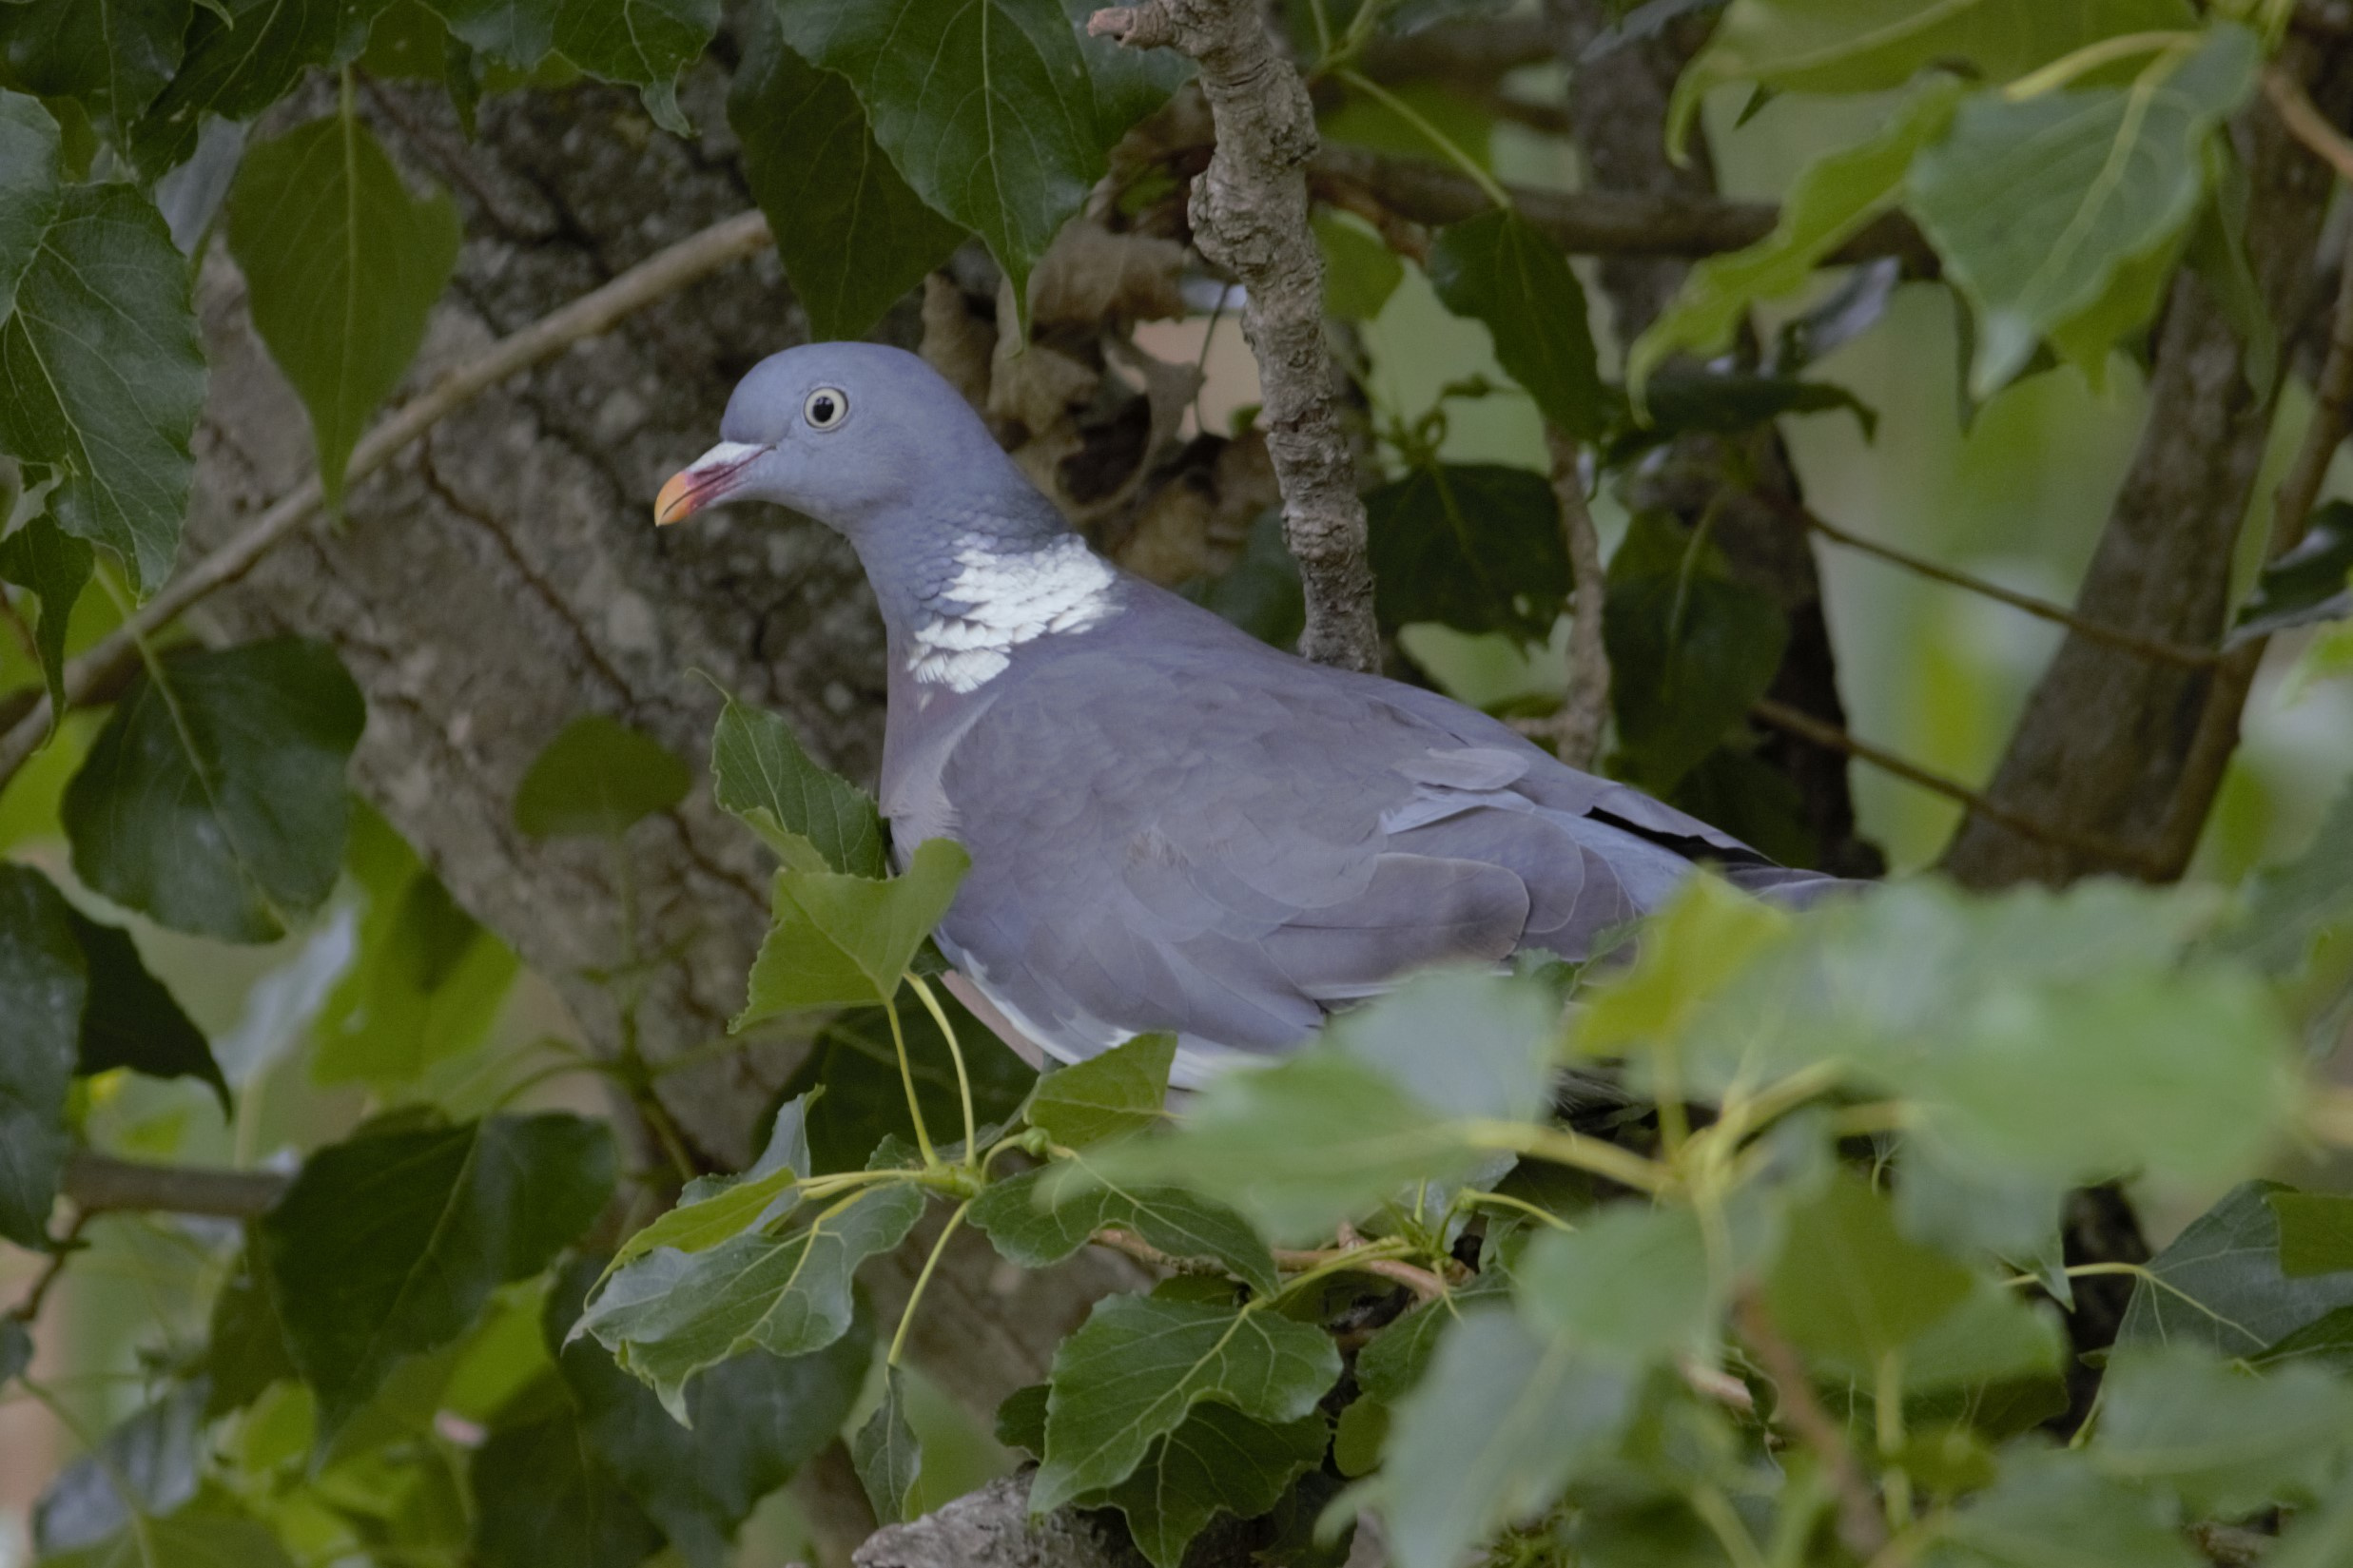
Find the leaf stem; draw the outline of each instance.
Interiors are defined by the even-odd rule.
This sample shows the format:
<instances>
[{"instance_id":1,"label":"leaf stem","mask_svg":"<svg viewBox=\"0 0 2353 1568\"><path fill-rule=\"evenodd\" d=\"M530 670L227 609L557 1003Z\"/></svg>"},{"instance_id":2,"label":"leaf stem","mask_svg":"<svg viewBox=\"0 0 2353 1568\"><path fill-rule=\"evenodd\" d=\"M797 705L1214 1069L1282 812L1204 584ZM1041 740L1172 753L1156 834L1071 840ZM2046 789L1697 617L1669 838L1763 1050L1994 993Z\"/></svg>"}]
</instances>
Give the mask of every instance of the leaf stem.
<instances>
[{"instance_id":1,"label":"leaf stem","mask_svg":"<svg viewBox=\"0 0 2353 1568\"><path fill-rule=\"evenodd\" d=\"M2011 103L2024 102L2064 87L2086 73L2121 60L2147 53L2181 53L2196 47L2203 35L2195 31L2174 29L2116 35L2092 42L2014 81L2002 90L2004 98Z\"/></svg>"},{"instance_id":2,"label":"leaf stem","mask_svg":"<svg viewBox=\"0 0 2353 1568\"><path fill-rule=\"evenodd\" d=\"M925 980L910 971L904 977L939 1028L949 1050L957 1077L964 1130L965 1164L977 1171L980 1158L973 1095L965 1063L957 1036L942 1005Z\"/></svg>"},{"instance_id":3,"label":"leaf stem","mask_svg":"<svg viewBox=\"0 0 2353 1568\"><path fill-rule=\"evenodd\" d=\"M1518 1153L1585 1171L1654 1195L1674 1190L1679 1183L1675 1173L1660 1163L1606 1142L1566 1130L1501 1120L1474 1120L1460 1125L1464 1136L1473 1147Z\"/></svg>"},{"instance_id":4,"label":"leaf stem","mask_svg":"<svg viewBox=\"0 0 2353 1568\"><path fill-rule=\"evenodd\" d=\"M939 1164L917 1095L903 1025L900 1018L895 997L885 999L885 1009L888 1019L904 1093L922 1155L927 1167Z\"/></svg>"},{"instance_id":5,"label":"leaf stem","mask_svg":"<svg viewBox=\"0 0 2353 1568\"><path fill-rule=\"evenodd\" d=\"M1513 200L1504 185L1455 142L1402 98L1355 69L1344 68L1334 73L1338 80L1380 103L1433 145L1486 195L1498 208L1514 209Z\"/></svg>"},{"instance_id":6,"label":"leaf stem","mask_svg":"<svg viewBox=\"0 0 2353 1568\"><path fill-rule=\"evenodd\" d=\"M971 1204L971 1199L956 1206L945 1223L913 1285L886 1359L886 1366L899 1366L909 1327L915 1317L921 1300L949 1241L962 1223Z\"/></svg>"}]
</instances>

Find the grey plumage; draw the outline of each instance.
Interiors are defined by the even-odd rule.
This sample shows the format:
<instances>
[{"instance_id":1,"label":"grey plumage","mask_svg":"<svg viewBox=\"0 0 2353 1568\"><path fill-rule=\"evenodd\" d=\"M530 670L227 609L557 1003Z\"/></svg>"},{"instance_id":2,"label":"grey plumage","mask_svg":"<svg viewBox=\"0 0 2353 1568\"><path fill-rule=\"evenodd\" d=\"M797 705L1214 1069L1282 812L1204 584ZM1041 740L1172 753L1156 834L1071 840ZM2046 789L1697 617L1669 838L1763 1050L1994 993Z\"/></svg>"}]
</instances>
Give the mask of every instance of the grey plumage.
<instances>
[{"instance_id":1,"label":"grey plumage","mask_svg":"<svg viewBox=\"0 0 2353 1568\"><path fill-rule=\"evenodd\" d=\"M1437 963L1496 964L1529 947L1582 959L1605 930L1657 907L1702 860L1738 883L1800 900L1832 881L1778 866L1736 840L1628 787L1570 769L1506 726L1433 692L1313 665L1260 644L1211 613L1088 555L954 392L911 356L865 344L831 344L787 351L758 366L729 405L722 445L665 489L665 521L720 496L777 499L838 528L859 550L885 618L891 668L882 801L902 855L934 835L960 841L974 863L939 934L943 950L998 1013L1055 1056L1075 1060L1147 1030L1176 1033L1188 1078L1219 1054L1277 1052L1309 1036L1329 1013ZM818 431L806 411L822 394L846 401L847 416Z\"/></svg>"}]
</instances>

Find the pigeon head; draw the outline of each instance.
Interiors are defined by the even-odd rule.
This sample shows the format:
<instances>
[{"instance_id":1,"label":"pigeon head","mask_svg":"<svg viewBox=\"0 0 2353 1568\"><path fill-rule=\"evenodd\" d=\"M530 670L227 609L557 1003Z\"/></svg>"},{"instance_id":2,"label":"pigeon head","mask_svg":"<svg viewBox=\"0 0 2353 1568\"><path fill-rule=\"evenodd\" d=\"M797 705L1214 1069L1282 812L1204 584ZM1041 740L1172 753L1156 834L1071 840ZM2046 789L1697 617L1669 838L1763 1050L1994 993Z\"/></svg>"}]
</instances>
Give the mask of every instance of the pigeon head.
<instances>
[{"instance_id":1,"label":"pigeon head","mask_svg":"<svg viewBox=\"0 0 2353 1568\"><path fill-rule=\"evenodd\" d=\"M737 386L724 416L721 442L664 484L656 504L655 523L668 526L720 501L765 500L787 506L837 531L855 547L874 589L897 663L917 685L970 692L1005 670L1021 647L1050 636L1091 629L1118 611L1117 578L1004 453L963 397L918 357L881 344L836 342L797 347L766 358Z\"/></svg>"},{"instance_id":2,"label":"pigeon head","mask_svg":"<svg viewBox=\"0 0 2353 1568\"><path fill-rule=\"evenodd\" d=\"M797 347L762 359L733 391L721 424L721 442L664 484L656 503L655 523L671 525L722 501L763 500L787 506L857 541L876 528L924 515L943 499L1020 477L962 396L916 356L885 345L832 341Z\"/></svg>"}]
</instances>

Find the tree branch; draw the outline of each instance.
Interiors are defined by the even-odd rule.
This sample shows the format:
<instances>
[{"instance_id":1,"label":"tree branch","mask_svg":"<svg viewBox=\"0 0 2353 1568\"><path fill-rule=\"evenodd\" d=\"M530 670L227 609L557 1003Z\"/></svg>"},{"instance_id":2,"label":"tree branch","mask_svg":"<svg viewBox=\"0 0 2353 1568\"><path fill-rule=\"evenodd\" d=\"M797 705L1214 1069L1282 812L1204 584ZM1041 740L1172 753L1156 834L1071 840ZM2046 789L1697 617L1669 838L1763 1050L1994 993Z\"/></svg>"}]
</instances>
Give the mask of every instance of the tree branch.
<instances>
[{"instance_id":1,"label":"tree branch","mask_svg":"<svg viewBox=\"0 0 2353 1568\"><path fill-rule=\"evenodd\" d=\"M1568 683L1561 708L1548 725L1559 759L1575 768L1590 768L1599 752L1610 708L1611 671L1604 632L1606 578L1597 532L1585 496L1577 446L1565 433L1548 425L1546 433L1552 464L1551 481L1562 514L1565 539L1572 571L1572 614Z\"/></svg>"},{"instance_id":2,"label":"tree branch","mask_svg":"<svg viewBox=\"0 0 2353 1568\"><path fill-rule=\"evenodd\" d=\"M621 319L770 243L771 237L762 214L751 210L725 220L664 250L499 341L377 425L353 451L347 471L347 486L372 474L442 420L509 377L611 328ZM103 641L67 665L62 684L68 707L118 690L139 667L138 646L191 606L245 575L263 555L323 510L323 489L316 474L287 493L234 536L168 584ZM0 788L37 748L50 723L49 702L43 694L0 740Z\"/></svg>"},{"instance_id":3,"label":"tree branch","mask_svg":"<svg viewBox=\"0 0 2353 1568\"><path fill-rule=\"evenodd\" d=\"M151 1211L239 1220L256 1219L271 1208L291 1183L291 1176L276 1172L167 1165L127 1160L88 1150L77 1150L68 1157L62 1185L63 1194L84 1214Z\"/></svg>"},{"instance_id":4,"label":"tree branch","mask_svg":"<svg viewBox=\"0 0 2353 1568\"><path fill-rule=\"evenodd\" d=\"M1516 210L1568 254L1694 259L1745 248L1769 235L1779 218L1777 205L1690 191L1588 189L1569 193L1507 184ZM1326 145L1315 155L1309 171L1318 196L1337 203L1343 191L1368 199L1400 218L1433 226L1456 223L1492 205L1475 183L1444 165L1348 145ZM1890 257L1901 258L1908 277L1935 277L1940 272L1935 254L1908 218L1891 212L1871 223L1833 255L1829 264L1844 264Z\"/></svg>"},{"instance_id":5,"label":"tree branch","mask_svg":"<svg viewBox=\"0 0 2353 1568\"><path fill-rule=\"evenodd\" d=\"M1778 1392L1777 1421L1817 1454L1838 1506L1838 1533L1841 1542L1859 1559L1870 1561L1887 1542L1886 1523L1868 1482L1854 1459L1842 1430L1817 1401L1801 1359L1772 1322L1760 1300L1753 1294L1743 1296L1735 1310L1740 1331Z\"/></svg>"},{"instance_id":6,"label":"tree branch","mask_svg":"<svg viewBox=\"0 0 2353 1568\"><path fill-rule=\"evenodd\" d=\"M1952 800L2028 839L2154 873L2156 861L2135 846L2016 811L1982 792L1857 738L1801 710L1769 698L1760 700L1749 710L1757 720L1821 747L1856 758L1917 786Z\"/></svg>"},{"instance_id":7,"label":"tree branch","mask_svg":"<svg viewBox=\"0 0 2353 1568\"><path fill-rule=\"evenodd\" d=\"M1208 259L1229 269L1247 289L1242 323L1260 368L1266 441L1284 500L1285 537L1302 575L1307 613L1298 651L1319 662L1367 671L1380 665L1364 507L1357 491L1354 460L1333 405L1332 366L1324 334L1321 257L1310 229L1306 166L1318 147L1313 109L1298 74L1279 51L1257 0L1151 0L1145 5L1097 11L1088 30L1134 48L1171 47L1196 60L1216 136L1209 167L1194 183L1190 208L1196 245Z\"/></svg>"},{"instance_id":8,"label":"tree branch","mask_svg":"<svg viewBox=\"0 0 2353 1568\"><path fill-rule=\"evenodd\" d=\"M1035 1521L1028 1515L1027 1500L1033 1473L1025 1471L992 1482L906 1524L885 1527L870 1538L852 1558L857 1568L1144 1568L1144 1559L1108 1517L1064 1508Z\"/></svg>"},{"instance_id":9,"label":"tree branch","mask_svg":"<svg viewBox=\"0 0 2353 1568\"><path fill-rule=\"evenodd\" d=\"M1925 559L1903 550L1850 532L1799 505L1792 513L1805 527L1833 541L1935 581L1999 602L2031 615L2069 628L2084 636L2133 653L2146 659L2194 669L2214 666L2223 656L2218 650L2177 644L2088 619L2063 606L2007 588L1984 578Z\"/></svg>"}]
</instances>

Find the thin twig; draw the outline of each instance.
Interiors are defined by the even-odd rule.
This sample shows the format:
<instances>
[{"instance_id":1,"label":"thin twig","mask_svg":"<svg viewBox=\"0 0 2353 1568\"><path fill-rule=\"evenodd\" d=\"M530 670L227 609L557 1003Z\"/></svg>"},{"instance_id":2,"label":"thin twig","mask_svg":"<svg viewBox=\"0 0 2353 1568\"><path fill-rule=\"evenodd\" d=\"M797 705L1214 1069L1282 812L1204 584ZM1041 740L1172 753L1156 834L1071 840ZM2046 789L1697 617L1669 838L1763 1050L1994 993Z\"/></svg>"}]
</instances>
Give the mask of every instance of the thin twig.
<instances>
[{"instance_id":1,"label":"thin twig","mask_svg":"<svg viewBox=\"0 0 2353 1568\"><path fill-rule=\"evenodd\" d=\"M1352 453L1337 415L1323 312L1321 255L1310 228L1306 165L1318 150L1313 106L1296 71L1278 47L1259 0L1149 0L1143 5L1099 10L1088 21L1088 31L1132 48L1171 48L1195 59L1215 136L1209 165L1193 183L1189 208L1196 244L1206 258L1230 271L1246 288L1243 327L1260 370L1263 429L1282 498L1286 543L1300 568L1307 610L1298 651L1318 662L1361 670L1377 669L1381 656L1367 547L1367 522Z\"/></svg>"},{"instance_id":2,"label":"thin twig","mask_svg":"<svg viewBox=\"0 0 2353 1568\"><path fill-rule=\"evenodd\" d=\"M2297 141L2334 168L2340 178L2353 182L2353 143L2327 120L2294 75L2275 63L2265 68L2261 77L2262 89L2286 128Z\"/></svg>"},{"instance_id":3,"label":"thin twig","mask_svg":"<svg viewBox=\"0 0 2353 1568\"><path fill-rule=\"evenodd\" d=\"M2145 635L2085 617L2062 605L2007 588L1981 577L1919 557L1902 550L1849 532L1827 521L1801 504L1767 496L1768 503L1825 538L1935 581L1985 597L2069 629L2086 637L2154 661L2194 668L2210 668L2223 657L2217 649L2200 648Z\"/></svg>"},{"instance_id":4,"label":"thin twig","mask_svg":"<svg viewBox=\"0 0 2353 1568\"><path fill-rule=\"evenodd\" d=\"M83 1208L75 1213L64 1235L51 1242L50 1256L24 1298L8 1313L8 1317L29 1326L37 1321L46 1299L62 1276L70 1258L81 1249L80 1235L92 1212Z\"/></svg>"},{"instance_id":5,"label":"thin twig","mask_svg":"<svg viewBox=\"0 0 2353 1568\"><path fill-rule=\"evenodd\" d=\"M439 421L510 377L616 324L621 319L767 245L771 240L763 214L752 210L723 221L654 255L609 282L499 340L382 421L355 447L347 470L347 486L376 472ZM102 643L67 665L63 683L68 707L79 705L100 690L118 687L137 668L137 639L150 636L189 607L244 576L265 554L323 510L323 489L315 475L282 496L230 539L166 586ZM49 703L45 695L0 739L0 788L10 780L35 749L49 724Z\"/></svg>"},{"instance_id":6,"label":"thin twig","mask_svg":"<svg viewBox=\"0 0 2353 1568\"><path fill-rule=\"evenodd\" d=\"M1572 571L1571 629L1568 682L1562 707L1549 723L1557 756L1571 767L1589 769L1599 752L1610 707L1611 671L1604 632L1606 578L1598 534L1585 496L1577 445L1565 433L1547 423L1546 435L1551 460L1551 482L1561 513L1565 545Z\"/></svg>"},{"instance_id":7,"label":"thin twig","mask_svg":"<svg viewBox=\"0 0 2353 1568\"><path fill-rule=\"evenodd\" d=\"M1749 711L1757 720L1810 742L1858 759L1920 787L1960 803L1974 812L2014 832L2120 864L2150 870L2154 858L2139 847L2048 823L2013 809L1982 792L1857 738L1796 707L1771 699L1760 699Z\"/></svg>"},{"instance_id":8,"label":"thin twig","mask_svg":"<svg viewBox=\"0 0 2353 1568\"><path fill-rule=\"evenodd\" d=\"M1775 1419L1816 1453L1838 1504L1838 1534L1843 1544L1859 1558L1870 1559L1888 1542L1886 1522L1838 1423L1832 1420L1816 1398L1800 1357L1773 1323L1760 1300L1749 1293L1736 1307L1736 1320L1760 1368L1775 1384L1778 1398Z\"/></svg>"}]
</instances>

